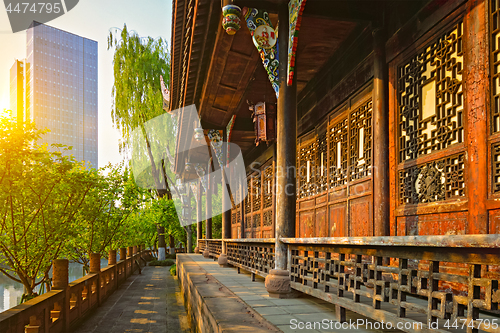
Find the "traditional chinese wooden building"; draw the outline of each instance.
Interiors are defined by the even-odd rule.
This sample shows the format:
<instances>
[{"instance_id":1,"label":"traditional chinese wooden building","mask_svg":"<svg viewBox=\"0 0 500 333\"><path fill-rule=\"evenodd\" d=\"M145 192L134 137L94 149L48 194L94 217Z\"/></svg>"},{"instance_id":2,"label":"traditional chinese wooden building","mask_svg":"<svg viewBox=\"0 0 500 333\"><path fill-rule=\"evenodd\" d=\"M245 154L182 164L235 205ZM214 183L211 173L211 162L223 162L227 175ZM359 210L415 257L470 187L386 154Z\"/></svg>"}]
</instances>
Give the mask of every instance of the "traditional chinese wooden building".
<instances>
[{"instance_id":1,"label":"traditional chinese wooden building","mask_svg":"<svg viewBox=\"0 0 500 333\"><path fill-rule=\"evenodd\" d=\"M247 167L248 198L223 216L223 241L204 239L199 233L199 246L211 255L227 257L229 264L269 277L268 290L280 296L282 284L272 282L282 278L291 282L286 286L339 304L339 317L345 307L375 318L398 321L414 312L425 313L431 322L446 318L465 318L471 322L479 317L479 311L496 311L500 300L496 264L498 264L500 243L500 3L497 0L325 1L225 0L223 6L239 6L241 15L225 7L224 13L220 1L181 0L173 2L171 109L196 104L204 130L215 129L230 133L230 141L240 145ZM260 32L257 19L278 36L273 59L272 49L251 40ZM257 106L265 106L266 119L258 119ZM381 310L381 303L395 306L395 312ZM373 305L360 304L360 298L372 298ZM425 306L409 298L426 298ZM470 332L479 328L489 331L477 321ZM271 62L279 60L279 75ZM275 138L272 135L273 118L277 127Z\"/></svg>"}]
</instances>

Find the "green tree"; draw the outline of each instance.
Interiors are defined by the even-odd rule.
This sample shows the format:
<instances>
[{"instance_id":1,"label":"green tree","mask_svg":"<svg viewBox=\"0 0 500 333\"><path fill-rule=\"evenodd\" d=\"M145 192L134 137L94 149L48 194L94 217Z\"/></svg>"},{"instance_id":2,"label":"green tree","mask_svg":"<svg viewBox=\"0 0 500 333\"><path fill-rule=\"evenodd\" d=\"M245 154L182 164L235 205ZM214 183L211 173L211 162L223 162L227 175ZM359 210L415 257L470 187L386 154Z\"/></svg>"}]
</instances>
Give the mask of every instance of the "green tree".
<instances>
[{"instance_id":1,"label":"green tree","mask_svg":"<svg viewBox=\"0 0 500 333\"><path fill-rule=\"evenodd\" d=\"M74 219L93 185L91 172L85 168L83 163L77 162L70 156L66 156L68 148L54 144L52 148L63 150L53 152L49 151L47 145L39 145L35 142L44 132L36 129L33 124L18 125L14 120L0 119L0 271L8 277L24 285L26 295L31 296L36 287L47 280L52 261L62 253L64 244L69 238L74 236Z\"/></svg>"},{"instance_id":2,"label":"green tree","mask_svg":"<svg viewBox=\"0 0 500 333\"><path fill-rule=\"evenodd\" d=\"M154 160L151 145L146 134L145 123L150 120L165 113L163 109L163 98L161 90L160 75L164 78L167 85L170 79L170 67L167 43L162 38L154 39L150 37L142 38L135 32L129 32L125 25L119 36L110 33L108 40L108 49L114 47L115 51L113 60L114 72L113 101L112 118L118 129L122 132L123 138L121 149L129 148L128 143L131 138L132 132L138 127L142 133L151 165L152 175L154 180L158 198L172 198L168 185L164 187L169 182L161 177L167 177L170 172L165 166L165 161L157 165ZM157 221L158 225L158 239L159 247L165 246L163 225ZM171 220L170 223L178 223L177 220ZM186 230L191 234L191 227Z\"/></svg>"},{"instance_id":3,"label":"green tree","mask_svg":"<svg viewBox=\"0 0 500 333\"><path fill-rule=\"evenodd\" d=\"M67 242L69 258L83 265L85 271L88 271L89 263L89 253L98 253L105 258L107 250L127 241L126 236L122 231L126 226L127 219L137 208L140 203L140 196L132 192L126 192L128 177L128 171L124 168L122 163L116 166L109 165L99 170L93 170L89 175L93 185L86 197L82 206L75 218L75 231L78 235Z\"/></svg>"}]
</instances>

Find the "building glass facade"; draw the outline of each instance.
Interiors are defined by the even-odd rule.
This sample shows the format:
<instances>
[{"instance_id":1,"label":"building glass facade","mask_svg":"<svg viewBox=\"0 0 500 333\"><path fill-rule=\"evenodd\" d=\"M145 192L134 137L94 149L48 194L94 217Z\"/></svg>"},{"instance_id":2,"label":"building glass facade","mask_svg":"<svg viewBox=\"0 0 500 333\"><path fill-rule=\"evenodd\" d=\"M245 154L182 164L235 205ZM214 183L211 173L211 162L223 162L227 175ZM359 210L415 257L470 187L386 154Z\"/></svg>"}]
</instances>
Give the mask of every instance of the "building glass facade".
<instances>
[{"instance_id":1,"label":"building glass facade","mask_svg":"<svg viewBox=\"0 0 500 333\"><path fill-rule=\"evenodd\" d=\"M98 111L97 42L42 24L34 22L27 31L27 55L25 67L26 79L26 113L25 118L34 121L37 127L41 129L46 128L50 130L42 139L49 144L61 144L74 147L71 152L77 160L83 160L91 163L94 168L98 168Z\"/></svg>"}]
</instances>

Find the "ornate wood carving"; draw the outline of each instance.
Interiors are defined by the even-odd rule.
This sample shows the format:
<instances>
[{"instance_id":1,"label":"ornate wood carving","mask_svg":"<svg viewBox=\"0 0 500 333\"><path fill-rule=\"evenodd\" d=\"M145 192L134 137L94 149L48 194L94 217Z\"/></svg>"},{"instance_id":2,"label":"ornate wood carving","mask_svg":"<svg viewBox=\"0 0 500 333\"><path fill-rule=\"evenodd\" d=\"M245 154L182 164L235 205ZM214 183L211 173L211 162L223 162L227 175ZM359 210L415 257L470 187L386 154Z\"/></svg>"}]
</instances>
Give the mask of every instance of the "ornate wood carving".
<instances>
[{"instance_id":1,"label":"ornate wood carving","mask_svg":"<svg viewBox=\"0 0 500 333\"><path fill-rule=\"evenodd\" d=\"M331 188L347 184L348 144L348 119L346 118L333 125L329 130L329 149L330 153L329 160L329 170L330 184Z\"/></svg>"},{"instance_id":2,"label":"ornate wood carving","mask_svg":"<svg viewBox=\"0 0 500 333\"><path fill-rule=\"evenodd\" d=\"M500 131L500 5L499 0L491 0L490 3L490 19L489 17L491 38L490 43L491 82L491 133L496 133Z\"/></svg>"},{"instance_id":3,"label":"ornate wood carving","mask_svg":"<svg viewBox=\"0 0 500 333\"><path fill-rule=\"evenodd\" d=\"M464 122L463 115L464 101L462 81L463 65L462 32L463 28L461 21L449 31L424 48L412 58L398 67L397 76L397 95L399 107L398 113L399 131L399 162L415 159L423 155L447 148L452 145L464 142Z\"/></svg>"},{"instance_id":4,"label":"ornate wood carving","mask_svg":"<svg viewBox=\"0 0 500 333\"><path fill-rule=\"evenodd\" d=\"M464 154L457 155L434 161L425 164L412 167L399 172L399 200L400 204L411 204L426 203L446 200L461 197L465 197L465 185L464 176L465 166L464 162L465 158Z\"/></svg>"},{"instance_id":5,"label":"ornate wood carving","mask_svg":"<svg viewBox=\"0 0 500 333\"><path fill-rule=\"evenodd\" d=\"M349 155L350 181L360 179L371 175L372 157L371 148L372 150L372 128L371 124L372 116L372 100L368 101L351 112L349 116Z\"/></svg>"}]
</instances>

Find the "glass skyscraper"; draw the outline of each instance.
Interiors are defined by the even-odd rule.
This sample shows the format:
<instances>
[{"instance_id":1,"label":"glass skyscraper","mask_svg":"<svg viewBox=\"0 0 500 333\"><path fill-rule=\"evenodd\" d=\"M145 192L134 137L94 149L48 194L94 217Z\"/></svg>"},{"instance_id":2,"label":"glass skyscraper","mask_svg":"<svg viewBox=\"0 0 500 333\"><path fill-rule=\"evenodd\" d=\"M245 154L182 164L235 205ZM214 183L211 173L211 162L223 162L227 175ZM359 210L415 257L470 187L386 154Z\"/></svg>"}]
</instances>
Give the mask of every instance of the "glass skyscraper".
<instances>
[{"instance_id":1,"label":"glass skyscraper","mask_svg":"<svg viewBox=\"0 0 500 333\"><path fill-rule=\"evenodd\" d=\"M25 61L25 99L24 118L34 121L38 129L47 128L51 131L42 137L42 142L63 144L74 147L71 152L77 160L89 161L94 168L98 168L98 111L97 42L34 21L27 31L27 57Z\"/></svg>"}]
</instances>

